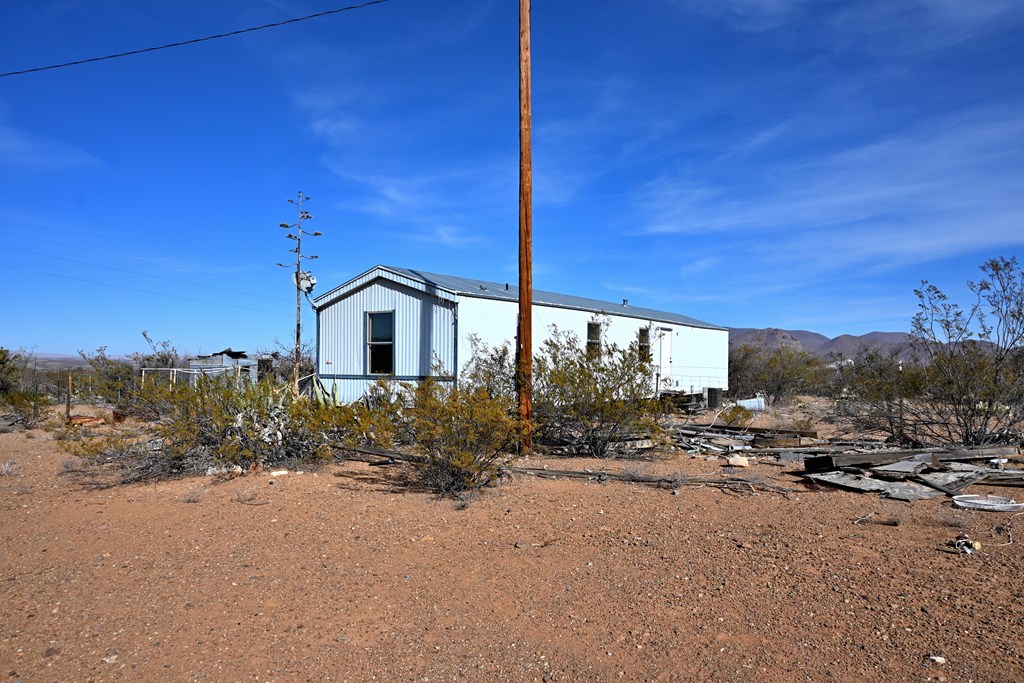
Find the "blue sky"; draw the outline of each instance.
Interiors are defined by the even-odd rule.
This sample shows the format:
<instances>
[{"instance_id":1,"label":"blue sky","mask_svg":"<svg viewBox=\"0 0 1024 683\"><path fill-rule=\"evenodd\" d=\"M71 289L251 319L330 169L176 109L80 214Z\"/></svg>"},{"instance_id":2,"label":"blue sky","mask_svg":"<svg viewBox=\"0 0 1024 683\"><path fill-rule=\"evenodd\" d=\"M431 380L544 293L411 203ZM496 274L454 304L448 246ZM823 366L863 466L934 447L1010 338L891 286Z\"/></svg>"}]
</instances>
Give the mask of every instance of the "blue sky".
<instances>
[{"instance_id":1,"label":"blue sky","mask_svg":"<svg viewBox=\"0 0 1024 683\"><path fill-rule=\"evenodd\" d=\"M810 329L830 336L906 330L915 308L913 288L925 277L959 298L985 258L1018 254L1024 238L1024 4L1010 0L645 0L641 2L535 0L533 10L535 287L673 311L725 326ZM0 80L0 346L64 353L106 345L113 354L144 349L141 329L188 352L267 348L294 335L294 293L288 272L273 265L291 257L280 223L295 220L288 198L305 191L321 237L306 242L320 293L379 263L504 282L517 280L518 152L518 3L514 0L389 1L384 4L234 38ZM178 0L172 3L123 0L9 0L0 6L0 71L11 71L153 46L298 17L348 4L323 0Z\"/></svg>"}]
</instances>

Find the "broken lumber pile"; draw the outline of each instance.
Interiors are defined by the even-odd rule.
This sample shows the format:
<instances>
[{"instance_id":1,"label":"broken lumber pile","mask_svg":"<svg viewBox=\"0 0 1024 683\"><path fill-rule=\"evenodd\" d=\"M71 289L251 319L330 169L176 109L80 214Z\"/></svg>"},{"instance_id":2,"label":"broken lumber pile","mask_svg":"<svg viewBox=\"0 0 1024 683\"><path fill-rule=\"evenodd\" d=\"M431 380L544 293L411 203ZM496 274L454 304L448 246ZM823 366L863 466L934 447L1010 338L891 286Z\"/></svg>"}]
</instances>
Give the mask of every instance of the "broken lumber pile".
<instances>
[{"instance_id":1,"label":"broken lumber pile","mask_svg":"<svg viewBox=\"0 0 1024 683\"><path fill-rule=\"evenodd\" d=\"M893 499L910 501L919 500L945 495L954 496L970 485L979 484L1007 486L1024 486L1024 469L1003 469L1004 462L1021 457L1017 447L978 447L953 450L920 450L877 453L827 454L808 458L804 461L805 471L799 475L810 481L862 492L876 492Z\"/></svg>"}]
</instances>

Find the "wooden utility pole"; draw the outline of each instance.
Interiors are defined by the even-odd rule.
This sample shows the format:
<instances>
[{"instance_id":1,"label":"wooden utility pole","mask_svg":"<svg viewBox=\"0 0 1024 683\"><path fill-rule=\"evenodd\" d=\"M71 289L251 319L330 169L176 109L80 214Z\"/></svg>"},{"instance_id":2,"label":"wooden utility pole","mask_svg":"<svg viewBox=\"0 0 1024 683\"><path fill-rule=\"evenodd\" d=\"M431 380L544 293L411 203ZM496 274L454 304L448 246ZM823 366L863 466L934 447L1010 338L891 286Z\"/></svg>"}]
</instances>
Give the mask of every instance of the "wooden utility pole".
<instances>
[{"instance_id":1,"label":"wooden utility pole","mask_svg":"<svg viewBox=\"0 0 1024 683\"><path fill-rule=\"evenodd\" d=\"M520 0L519 54L520 58L520 185L519 228L519 267L518 382L521 453L528 454L532 449L532 211L531 105L530 16L531 0Z\"/></svg>"}]
</instances>

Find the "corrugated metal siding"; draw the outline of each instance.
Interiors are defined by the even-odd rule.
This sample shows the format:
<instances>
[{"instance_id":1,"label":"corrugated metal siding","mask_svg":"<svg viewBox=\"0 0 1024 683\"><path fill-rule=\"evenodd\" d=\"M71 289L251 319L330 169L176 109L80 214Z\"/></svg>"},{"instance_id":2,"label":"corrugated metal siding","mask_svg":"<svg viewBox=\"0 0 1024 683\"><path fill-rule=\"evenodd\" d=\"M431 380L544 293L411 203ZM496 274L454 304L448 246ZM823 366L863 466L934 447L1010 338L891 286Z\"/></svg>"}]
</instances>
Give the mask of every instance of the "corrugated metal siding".
<instances>
[{"instance_id":1,"label":"corrugated metal siding","mask_svg":"<svg viewBox=\"0 0 1024 683\"><path fill-rule=\"evenodd\" d=\"M322 376L367 376L366 339L366 313L395 311L394 347L395 375L399 377L416 377L429 375L436 354L447 370L452 371L455 363L454 326L454 303L384 280L378 280L345 298L338 300L319 311L319 371Z\"/></svg>"},{"instance_id":2,"label":"corrugated metal siding","mask_svg":"<svg viewBox=\"0 0 1024 683\"><path fill-rule=\"evenodd\" d=\"M357 400L374 379L367 376L366 339L366 313L371 312L395 311L395 372L398 377L412 378L430 375L434 356L440 358L446 371L457 374L471 357L469 338L472 333L492 348L515 341L519 303L507 299L503 284L498 298L429 290L453 283L429 282L424 292L424 282L412 279L423 274L408 270L398 276L386 268L375 268L318 300L326 305L318 312L318 344L319 372L327 384L337 383L341 401ZM672 355L667 382L661 388L682 391L699 391L709 387L728 388L728 332L722 328L685 325L683 315L669 322L661 312L644 319L645 309L629 308L625 315L605 313L609 323L606 340L623 347L635 341L640 327L650 325L672 329ZM586 339L587 323L595 317L595 312L534 302L534 354L539 353L552 326L574 333L581 341ZM652 332L652 352L656 343Z\"/></svg>"},{"instance_id":3,"label":"corrugated metal siding","mask_svg":"<svg viewBox=\"0 0 1024 683\"><path fill-rule=\"evenodd\" d=\"M451 292L444 289L429 278L422 275L417 271L390 268L383 266L377 266L315 298L313 303L317 307L325 307L337 299L349 296L356 290L382 277L394 281L411 289L433 294L451 301L456 301L457 297Z\"/></svg>"}]
</instances>

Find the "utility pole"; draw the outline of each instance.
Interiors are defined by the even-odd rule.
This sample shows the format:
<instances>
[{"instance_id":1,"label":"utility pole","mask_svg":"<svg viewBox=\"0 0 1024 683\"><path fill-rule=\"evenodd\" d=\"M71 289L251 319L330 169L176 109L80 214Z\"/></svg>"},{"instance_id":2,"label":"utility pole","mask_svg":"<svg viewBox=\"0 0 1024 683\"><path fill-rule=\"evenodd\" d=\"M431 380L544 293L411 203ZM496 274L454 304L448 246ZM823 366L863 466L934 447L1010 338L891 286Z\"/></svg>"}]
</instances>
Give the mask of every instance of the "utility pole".
<instances>
[{"instance_id":1,"label":"utility pole","mask_svg":"<svg viewBox=\"0 0 1024 683\"><path fill-rule=\"evenodd\" d=\"M532 448L532 207L531 105L530 15L531 9L531 0L520 0L519 44L520 106L519 260L518 381L520 432L520 449L523 454L529 454Z\"/></svg>"},{"instance_id":2,"label":"utility pole","mask_svg":"<svg viewBox=\"0 0 1024 683\"><path fill-rule=\"evenodd\" d=\"M288 268L294 266L295 270L294 277L296 292L296 318L293 379L293 396L298 399L299 393L299 388L301 353L301 297L304 290L303 281L310 281L311 277L308 273L304 273L301 268L303 259L312 260L317 259L316 255L302 256L301 245L303 235L314 237L323 235L320 231L308 232L302 228L303 221L313 219L312 215L303 209L303 203L311 198L298 191L296 199L288 199L288 202L296 206L298 214L297 220L295 224L280 223L279 227L291 231L285 236L296 242L295 248L288 251L295 254L295 262L291 264L276 263L277 266ZM305 291L311 290L311 285Z\"/></svg>"}]
</instances>

